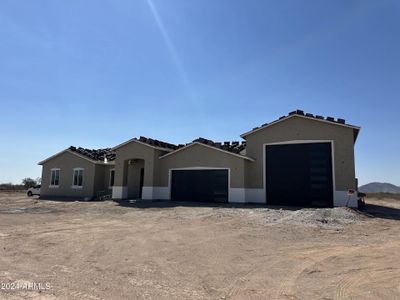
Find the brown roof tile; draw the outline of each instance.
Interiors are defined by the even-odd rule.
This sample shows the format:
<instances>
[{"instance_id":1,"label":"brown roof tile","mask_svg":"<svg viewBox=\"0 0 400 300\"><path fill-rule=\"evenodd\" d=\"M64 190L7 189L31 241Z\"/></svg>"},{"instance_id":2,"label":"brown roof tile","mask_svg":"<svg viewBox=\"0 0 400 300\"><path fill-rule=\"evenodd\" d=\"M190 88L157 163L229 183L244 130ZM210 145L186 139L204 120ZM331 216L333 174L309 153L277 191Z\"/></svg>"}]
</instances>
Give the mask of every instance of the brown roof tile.
<instances>
[{"instance_id":1,"label":"brown roof tile","mask_svg":"<svg viewBox=\"0 0 400 300\"><path fill-rule=\"evenodd\" d=\"M200 137L197 139L193 140L193 142L196 142L204 144L223 150L238 154L243 150L244 150L246 146L246 142L244 141L241 142L237 141L232 142L226 141L223 143L219 142L215 142L211 140Z\"/></svg>"},{"instance_id":2,"label":"brown roof tile","mask_svg":"<svg viewBox=\"0 0 400 300\"><path fill-rule=\"evenodd\" d=\"M70 145L69 150L75 152L88 158L95 161L104 161L104 158L107 158L108 161L112 161L115 160L115 152L110 149L112 148L96 149L90 149L79 147L71 146Z\"/></svg>"}]
</instances>

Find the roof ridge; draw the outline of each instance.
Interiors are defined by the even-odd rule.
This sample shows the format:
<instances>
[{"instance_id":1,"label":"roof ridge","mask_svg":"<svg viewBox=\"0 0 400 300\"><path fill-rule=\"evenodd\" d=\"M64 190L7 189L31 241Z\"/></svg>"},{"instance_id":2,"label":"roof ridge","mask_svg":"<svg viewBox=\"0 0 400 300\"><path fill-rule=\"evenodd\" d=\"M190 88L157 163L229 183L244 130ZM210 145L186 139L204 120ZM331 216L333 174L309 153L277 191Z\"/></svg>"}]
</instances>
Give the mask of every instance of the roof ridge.
<instances>
[{"instance_id":1,"label":"roof ridge","mask_svg":"<svg viewBox=\"0 0 400 300\"><path fill-rule=\"evenodd\" d=\"M357 126L346 123L346 120L342 118L336 118L329 116L325 117L320 115L315 115L311 113L304 112L303 110L298 109L288 113L288 115L285 115L278 118L268 123L265 123L260 126L252 128L251 130L240 135L242 137L247 136L247 135L264 127L271 125L275 123L293 116L300 116L305 118L318 120L321 121L330 122L334 124L343 126L352 127L356 129L360 128Z\"/></svg>"},{"instance_id":2,"label":"roof ridge","mask_svg":"<svg viewBox=\"0 0 400 300\"><path fill-rule=\"evenodd\" d=\"M177 145L159 140L151 138L143 137L145 136L141 136L138 138L133 138L136 140L150 145L153 146L170 149L176 150L178 147Z\"/></svg>"},{"instance_id":3,"label":"roof ridge","mask_svg":"<svg viewBox=\"0 0 400 300\"><path fill-rule=\"evenodd\" d=\"M113 152L111 148L106 148L92 149L80 147L71 146L67 149L69 150L84 156L92 160L98 161L102 161L106 158L109 162L115 160L116 155L114 151Z\"/></svg>"},{"instance_id":4,"label":"roof ridge","mask_svg":"<svg viewBox=\"0 0 400 300\"><path fill-rule=\"evenodd\" d=\"M246 148L246 141L238 142L240 141L233 141L215 142L209 139L208 139L200 137L192 141L192 143L198 142L207 145L223 150L238 154Z\"/></svg>"}]
</instances>

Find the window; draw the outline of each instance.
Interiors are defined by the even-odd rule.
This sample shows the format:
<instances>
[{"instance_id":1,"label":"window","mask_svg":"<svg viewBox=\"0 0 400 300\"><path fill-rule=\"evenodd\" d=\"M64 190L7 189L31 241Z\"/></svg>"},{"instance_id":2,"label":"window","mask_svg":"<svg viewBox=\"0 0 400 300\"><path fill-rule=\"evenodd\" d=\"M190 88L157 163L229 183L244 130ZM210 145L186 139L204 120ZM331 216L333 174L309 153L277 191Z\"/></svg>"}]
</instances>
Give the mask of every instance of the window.
<instances>
[{"instance_id":1,"label":"window","mask_svg":"<svg viewBox=\"0 0 400 300\"><path fill-rule=\"evenodd\" d=\"M54 168L52 169L51 169L50 186L51 187L57 187L59 186L60 176L60 169L58 168Z\"/></svg>"},{"instance_id":2,"label":"window","mask_svg":"<svg viewBox=\"0 0 400 300\"><path fill-rule=\"evenodd\" d=\"M73 183L72 187L75 188L82 188L83 186L83 175L84 169L82 168L74 168L73 171Z\"/></svg>"},{"instance_id":3,"label":"window","mask_svg":"<svg viewBox=\"0 0 400 300\"><path fill-rule=\"evenodd\" d=\"M114 185L115 170L113 169L111 169L110 172L109 187L113 187Z\"/></svg>"}]
</instances>

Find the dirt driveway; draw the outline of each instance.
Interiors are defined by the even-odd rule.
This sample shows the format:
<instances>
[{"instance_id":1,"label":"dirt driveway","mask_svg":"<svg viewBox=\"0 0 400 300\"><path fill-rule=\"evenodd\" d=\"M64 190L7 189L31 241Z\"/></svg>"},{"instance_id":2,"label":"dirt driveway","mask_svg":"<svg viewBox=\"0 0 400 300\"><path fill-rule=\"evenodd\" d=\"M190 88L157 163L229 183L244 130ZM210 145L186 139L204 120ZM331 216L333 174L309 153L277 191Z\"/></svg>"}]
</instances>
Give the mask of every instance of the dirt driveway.
<instances>
[{"instance_id":1,"label":"dirt driveway","mask_svg":"<svg viewBox=\"0 0 400 300\"><path fill-rule=\"evenodd\" d=\"M0 282L5 287L20 285L18 290L1 289L0 299L264 299L400 299L400 201L370 199L366 211L369 216L347 209L303 210L258 207L200 206L167 202L64 202L29 199L22 194L4 194L0 195ZM32 282L41 284L50 289L32 290Z\"/></svg>"}]
</instances>

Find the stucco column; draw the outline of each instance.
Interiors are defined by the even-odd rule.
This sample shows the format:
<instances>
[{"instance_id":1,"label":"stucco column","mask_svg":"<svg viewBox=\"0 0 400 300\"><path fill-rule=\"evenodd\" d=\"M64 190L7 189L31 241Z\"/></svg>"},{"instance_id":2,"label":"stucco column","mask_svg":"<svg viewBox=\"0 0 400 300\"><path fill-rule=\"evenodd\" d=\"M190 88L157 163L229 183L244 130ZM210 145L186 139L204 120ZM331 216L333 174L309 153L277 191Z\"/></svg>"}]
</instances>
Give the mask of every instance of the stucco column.
<instances>
[{"instance_id":1,"label":"stucco column","mask_svg":"<svg viewBox=\"0 0 400 300\"><path fill-rule=\"evenodd\" d=\"M144 162L144 179L142 191L142 199L146 200L150 200L154 199L154 166L152 161L146 160Z\"/></svg>"},{"instance_id":2,"label":"stucco column","mask_svg":"<svg viewBox=\"0 0 400 300\"><path fill-rule=\"evenodd\" d=\"M127 179L128 165L128 161L126 160L120 160L119 161L118 156L115 161L115 171L114 184L112 192L112 198L115 199L126 199L127 197Z\"/></svg>"}]
</instances>

